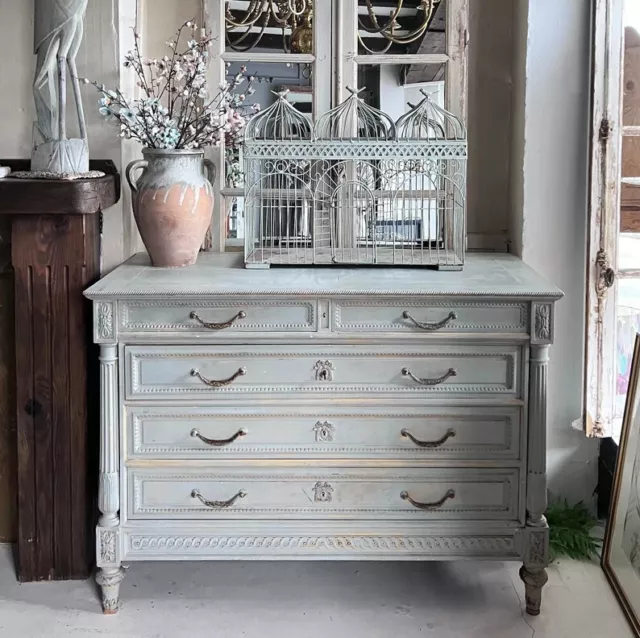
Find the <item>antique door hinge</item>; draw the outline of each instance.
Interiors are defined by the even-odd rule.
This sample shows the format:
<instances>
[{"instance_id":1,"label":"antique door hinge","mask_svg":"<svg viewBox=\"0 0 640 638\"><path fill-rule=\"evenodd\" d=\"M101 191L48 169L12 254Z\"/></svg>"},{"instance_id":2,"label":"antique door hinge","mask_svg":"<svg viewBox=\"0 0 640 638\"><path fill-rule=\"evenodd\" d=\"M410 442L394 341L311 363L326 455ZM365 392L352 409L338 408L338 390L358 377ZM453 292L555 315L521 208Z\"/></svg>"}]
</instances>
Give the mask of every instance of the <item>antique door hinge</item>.
<instances>
[{"instance_id":1,"label":"antique door hinge","mask_svg":"<svg viewBox=\"0 0 640 638\"><path fill-rule=\"evenodd\" d=\"M601 249L598 253L596 259L597 276L596 281L596 288L598 296L603 297L609 289L614 285L616 276L615 270L610 265L609 259L604 249Z\"/></svg>"},{"instance_id":2,"label":"antique door hinge","mask_svg":"<svg viewBox=\"0 0 640 638\"><path fill-rule=\"evenodd\" d=\"M611 131L612 131L612 127L610 122L608 118L603 118L600 127L599 134L599 138L601 142L606 142L609 140Z\"/></svg>"}]
</instances>

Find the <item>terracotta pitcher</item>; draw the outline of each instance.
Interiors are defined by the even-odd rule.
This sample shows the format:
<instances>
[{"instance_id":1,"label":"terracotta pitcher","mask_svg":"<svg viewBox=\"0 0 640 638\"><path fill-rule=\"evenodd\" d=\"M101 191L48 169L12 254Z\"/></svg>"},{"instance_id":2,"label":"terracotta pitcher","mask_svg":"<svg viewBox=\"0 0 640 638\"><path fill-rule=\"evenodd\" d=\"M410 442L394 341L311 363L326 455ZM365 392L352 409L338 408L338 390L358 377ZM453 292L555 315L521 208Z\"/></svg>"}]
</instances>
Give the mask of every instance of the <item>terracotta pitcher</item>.
<instances>
[{"instance_id":1,"label":"terracotta pitcher","mask_svg":"<svg viewBox=\"0 0 640 638\"><path fill-rule=\"evenodd\" d=\"M178 267L189 266L195 263L211 220L214 202L212 182L215 177L214 165L208 160L204 160L204 150L177 150L143 149L144 160L133 161L127 168L126 177L132 190L134 216L143 241L154 266L163 267ZM134 172L142 167L143 171L138 180L134 180ZM205 168L209 175L205 176Z\"/></svg>"}]
</instances>

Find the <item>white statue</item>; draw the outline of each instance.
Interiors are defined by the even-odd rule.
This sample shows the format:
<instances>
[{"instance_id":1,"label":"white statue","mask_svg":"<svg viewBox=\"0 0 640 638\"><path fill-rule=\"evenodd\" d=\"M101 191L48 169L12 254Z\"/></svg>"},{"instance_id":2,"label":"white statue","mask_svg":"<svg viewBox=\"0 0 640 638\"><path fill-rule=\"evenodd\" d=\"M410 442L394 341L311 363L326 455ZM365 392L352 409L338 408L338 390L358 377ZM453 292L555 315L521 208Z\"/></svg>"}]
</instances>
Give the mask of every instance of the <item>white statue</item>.
<instances>
[{"instance_id":1,"label":"white statue","mask_svg":"<svg viewBox=\"0 0 640 638\"><path fill-rule=\"evenodd\" d=\"M45 171L55 173L86 173L89 169L89 155L86 125L80 90L80 84L75 61L83 36L83 26L88 0L35 0L35 52L37 56L37 65L34 83L34 93L37 115L37 120L34 126L34 144L31 167L32 171ZM67 112L67 69L70 75L79 123L80 139L68 139L66 123Z\"/></svg>"}]
</instances>

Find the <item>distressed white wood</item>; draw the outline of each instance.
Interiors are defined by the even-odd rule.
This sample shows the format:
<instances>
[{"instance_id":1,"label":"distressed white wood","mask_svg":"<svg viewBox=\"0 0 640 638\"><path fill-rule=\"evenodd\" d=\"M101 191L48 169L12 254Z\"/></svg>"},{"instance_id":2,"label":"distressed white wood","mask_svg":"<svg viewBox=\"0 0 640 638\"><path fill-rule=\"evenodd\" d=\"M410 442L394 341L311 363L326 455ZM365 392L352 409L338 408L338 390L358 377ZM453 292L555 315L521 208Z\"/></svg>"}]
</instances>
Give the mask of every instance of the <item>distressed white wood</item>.
<instances>
[{"instance_id":1,"label":"distressed white wood","mask_svg":"<svg viewBox=\"0 0 640 638\"><path fill-rule=\"evenodd\" d=\"M130 346L125 349L125 399L131 400L141 399L159 401L171 400L213 401L294 396L302 397L321 396L336 398L354 396L363 397L410 397L425 400L430 397L482 397L494 400L522 398L521 349L518 345L487 345L479 343L467 346L449 345L368 346L323 346L319 348L305 345L288 348L281 346L195 346L190 348L170 346ZM195 369L208 380L220 381L229 379L241 369L245 373L223 387L211 387L192 373ZM439 384L423 385L404 373L405 368L424 381L439 379L453 369L457 373ZM326 367L331 371L323 378L320 371Z\"/></svg>"},{"instance_id":2,"label":"distressed white wood","mask_svg":"<svg viewBox=\"0 0 640 638\"><path fill-rule=\"evenodd\" d=\"M203 254L194 268L179 270L149 268L147 256L137 256L86 291L95 304L94 340L102 344L101 505L103 513L96 540L106 610L116 609L122 560L310 559L323 560L434 560L475 559L522 560L529 610L536 613L548 557L548 531L545 519L546 354L553 339L554 303L562 294L516 258L506 255L471 255L463 273L437 273L423 269L292 269L263 272L244 270L241 255ZM419 379L436 379L454 368L457 374L427 387L402 372L406 366ZM229 325L207 327L192 318L195 311L204 323ZM202 379L230 382L213 388ZM422 327L403 316L407 310Z\"/></svg>"},{"instance_id":3,"label":"distressed white wood","mask_svg":"<svg viewBox=\"0 0 640 638\"><path fill-rule=\"evenodd\" d=\"M124 575L119 562L120 558L119 543L120 480L119 467L120 463L119 442L117 349L116 345L102 345L100 357L100 386L101 400L100 423L100 452L98 506L102 514L99 520L96 533L97 541L97 563L100 568L96 577L96 582L101 587L103 611L108 614L117 612L119 605L119 587Z\"/></svg>"},{"instance_id":4,"label":"distressed white wood","mask_svg":"<svg viewBox=\"0 0 640 638\"><path fill-rule=\"evenodd\" d=\"M388 405L345 408L320 403L316 405L268 407L264 406L226 409L217 405L207 408L190 406L134 406L126 408L122 434L127 442L127 459L167 460L192 459L211 461L231 459L288 458L356 459L363 461L386 459L399 465L419 460L447 464L453 459L475 463L482 460L496 467L513 466L523 461L521 432L523 428L520 406L460 407L438 406L430 408L411 406L390 410ZM197 437L220 441L233 437L239 430L245 433L231 443L215 447ZM404 434L404 430L423 442L434 442L433 447L420 447ZM454 434L441 444L436 446L450 431Z\"/></svg>"},{"instance_id":5,"label":"distressed white wood","mask_svg":"<svg viewBox=\"0 0 640 638\"><path fill-rule=\"evenodd\" d=\"M607 288L603 279L606 268L617 268L617 248L620 223L620 191L621 147L620 132L622 111L623 17L624 0L597 0L594 4L594 49L592 74L593 98L591 133L591 184L588 227L586 318L587 325L584 406L583 420L586 433L591 436L605 437L611 435L614 415L616 362L616 287Z\"/></svg>"},{"instance_id":6,"label":"distressed white wood","mask_svg":"<svg viewBox=\"0 0 640 638\"><path fill-rule=\"evenodd\" d=\"M467 121L468 66L469 20L469 0L447 0L446 36L448 61L446 69L445 94L445 108L461 118L463 122Z\"/></svg>"},{"instance_id":7,"label":"distressed white wood","mask_svg":"<svg viewBox=\"0 0 640 638\"><path fill-rule=\"evenodd\" d=\"M225 64L223 57L225 50L225 3L218 0L203 0L205 21L206 28L214 38L211 50L211 58L208 69L207 80L211 91L216 91L226 81ZM215 195L214 208L211 227L211 244L210 249L215 252L224 252L226 244L226 223L227 213L225 201L220 192L225 185L226 174L224 145L221 136L221 144L216 148L210 148L206 150L206 157L212 161L215 167L217 177L213 184Z\"/></svg>"},{"instance_id":8,"label":"distressed white wood","mask_svg":"<svg viewBox=\"0 0 640 638\"><path fill-rule=\"evenodd\" d=\"M346 517L364 519L374 517L378 519L417 518L423 520L518 520L519 507L518 471L513 469L498 470L405 468L400 470L313 468L292 469L237 467L233 469L219 468L214 471L191 468L150 470L132 467L128 471L128 513L130 520L149 519L188 519L207 520L240 519L256 520L273 518L301 520L319 518L330 520ZM196 489L208 500L226 501L241 491L246 495L227 508L210 508L191 494ZM417 508L401 496L404 491L421 504L439 502L449 492L453 495L441 505L425 510Z\"/></svg>"},{"instance_id":9,"label":"distressed white wood","mask_svg":"<svg viewBox=\"0 0 640 638\"><path fill-rule=\"evenodd\" d=\"M331 296L400 297L402 301L410 297L448 297L473 299L481 297L497 301L508 299L555 301L563 295L560 291L516 257L504 254L474 254L469 255L462 272L439 272L422 268L317 268L273 269L266 271L244 270L242 255L201 254L197 267L189 269L175 269L153 268L146 254L136 255L112 273L87 290L86 296L91 299L117 298L122 299L183 298L187 300L212 295L216 298L229 296L255 298L282 296L302 297Z\"/></svg>"},{"instance_id":10,"label":"distressed white wood","mask_svg":"<svg viewBox=\"0 0 640 638\"><path fill-rule=\"evenodd\" d=\"M446 64L451 60L447 54L382 54L378 55L374 54L369 54L365 55L357 55L353 58L358 65L402 65L425 64Z\"/></svg>"}]
</instances>

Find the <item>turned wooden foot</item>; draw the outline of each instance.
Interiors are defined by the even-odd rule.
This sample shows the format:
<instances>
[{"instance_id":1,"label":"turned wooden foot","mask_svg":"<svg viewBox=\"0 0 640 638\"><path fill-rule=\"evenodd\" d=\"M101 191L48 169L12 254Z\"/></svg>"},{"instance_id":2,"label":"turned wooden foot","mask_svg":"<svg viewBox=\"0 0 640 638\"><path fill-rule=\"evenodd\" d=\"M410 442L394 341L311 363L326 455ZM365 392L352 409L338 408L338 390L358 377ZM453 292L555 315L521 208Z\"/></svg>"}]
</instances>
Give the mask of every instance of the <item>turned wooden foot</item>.
<instances>
[{"instance_id":1,"label":"turned wooden foot","mask_svg":"<svg viewBox=\"0 0 640 638\"><path fill-rule=\"evenodd\" d=\"M124 571L120 568L104 568L98 571L96 578L96 583L100 586L102 594L102 599L103 613L106 615L116 614L119 609L120 603L119 591L121 582L124 578Z\"/></svg>"},{"instance_id":2,"label":"turned wooden foot","mask_svg":"<svg viewBox=\"0 0 640 638\"><path fill-rule=\"evenodd\" d=\"M544 568L528 568L522 565L519 574L525 585L526 607L526 611L529 615L536 616L540 614L541 601L542 597L542 589L549 579Z\"/></svg>"}]
</instances>

